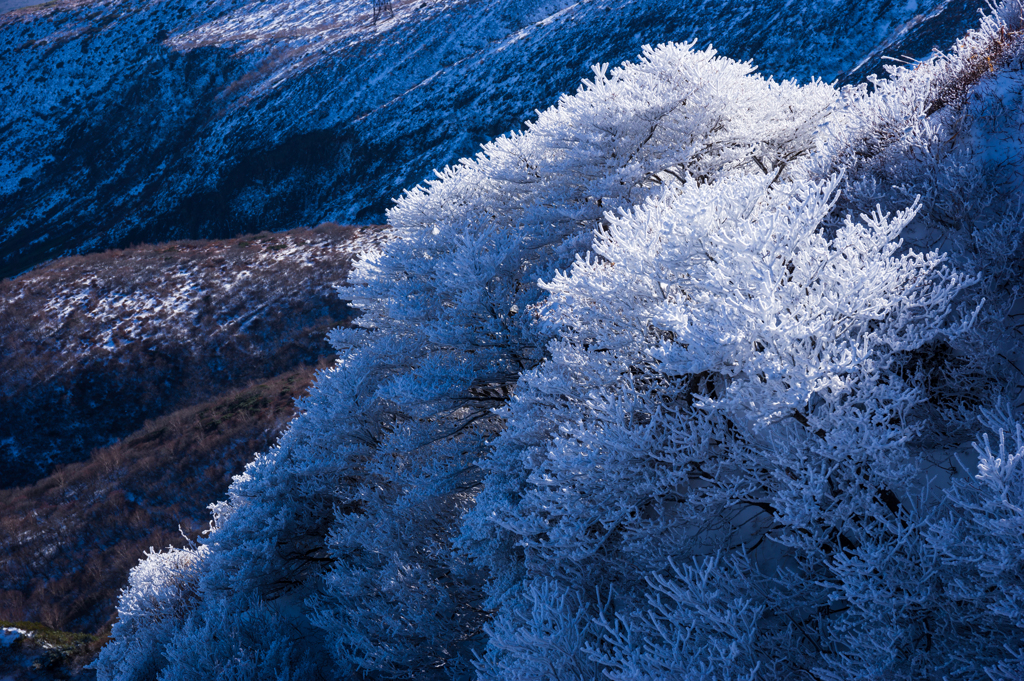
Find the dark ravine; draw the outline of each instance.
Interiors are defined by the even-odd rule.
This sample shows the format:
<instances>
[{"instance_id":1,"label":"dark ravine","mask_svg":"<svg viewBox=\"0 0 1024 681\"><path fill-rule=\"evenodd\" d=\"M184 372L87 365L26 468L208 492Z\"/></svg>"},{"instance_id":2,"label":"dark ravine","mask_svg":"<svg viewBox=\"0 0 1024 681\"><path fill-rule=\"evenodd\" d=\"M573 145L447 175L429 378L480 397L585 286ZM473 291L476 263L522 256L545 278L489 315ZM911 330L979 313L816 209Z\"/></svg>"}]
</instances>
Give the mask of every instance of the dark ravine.
<instances>
[{"instance_id":1,"label":"dark ravine","mask_svg":"<svg viewBox=\"0 0 1024 681\"><path fill-rule=\"evenodd\" d=\"M302 396L314 376L315 367L300 368L155 419L113 445L95 450L87 461L61 466L52 474L22 488L0 490L0 504L6 510L0 524L0 626L32 632L0 650L0 671L19 681L96 678L94 672L84 667L95 658L115 618L118 595L132 569L149 549L185 546L205 529L209 501L223 497L233 475L240 474L255 452L269 448L294 415L294 400Z\"/></svg>"},{"instance_id":2,"label":"dark ravine","mask_svg":"<svg viewBox=\"0 0 1024 681\"><path fill-rule=\"evenodd\" d=\"M304 394L317 367L301 367L273 378L228 392L212 400L175 411L152 420L109 447L95 449L86 461L61 466L48 476L23 487L0 491L0 502L6 510L0 528L0 621L38 621L53 629L98 634L107 630L115 615L116 599L129 571L150 547L182 546L207 527L207 504L223 496L233 476L240 473L255 453L269 447L294 414L293 401Z\"/></svg>"}]
</instances>

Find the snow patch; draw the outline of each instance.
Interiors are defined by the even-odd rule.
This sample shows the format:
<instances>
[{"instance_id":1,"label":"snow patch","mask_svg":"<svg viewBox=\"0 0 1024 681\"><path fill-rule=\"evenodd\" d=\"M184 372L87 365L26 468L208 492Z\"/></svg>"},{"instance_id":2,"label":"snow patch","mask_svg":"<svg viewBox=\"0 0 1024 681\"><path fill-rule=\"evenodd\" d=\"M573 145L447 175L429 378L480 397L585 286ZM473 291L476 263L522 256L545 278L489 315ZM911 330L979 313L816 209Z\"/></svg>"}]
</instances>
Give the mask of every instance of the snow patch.
<instances>
[{"instance_id":1,"label":"snow patch","mask_svg":"<svg viewBox=\"0 0 1024 681\"><path fill-rule=\"evenodd\" d=\"M0 630L0 648L8 648L16 641L23 637L30 637L32 636L31 632L15 627L5 627Z\"/></svg>"}]
</instances>

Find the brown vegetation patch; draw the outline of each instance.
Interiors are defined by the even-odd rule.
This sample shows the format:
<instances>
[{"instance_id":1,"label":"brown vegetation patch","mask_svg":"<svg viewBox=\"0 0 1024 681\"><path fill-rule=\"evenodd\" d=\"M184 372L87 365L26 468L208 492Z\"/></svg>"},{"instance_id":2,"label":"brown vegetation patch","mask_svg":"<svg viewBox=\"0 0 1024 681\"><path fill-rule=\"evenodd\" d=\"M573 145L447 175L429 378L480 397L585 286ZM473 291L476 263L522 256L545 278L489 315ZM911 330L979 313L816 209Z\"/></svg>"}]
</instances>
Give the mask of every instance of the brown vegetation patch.
<instances>
[{"instance_id":1,"label":"brown vegetation patch","mask_svg":"<svg viewBox=\"0 0 1024 681\"><path fill-rule=\"evenodd\" d=\"M1006 67L1009 61L1019 53L1021 46L1021 39L1024 35L1024 16L1011 17L1011 22L1001 26L997 34L984 36L986 39L957 55L960 59L959 68L952 70L948 78L940 84L937 93L925 112L929 116L946 107L961 108L965 103L972 90L985 75Z\"/></svg>"},{"instance_id":2,"label":"brown vegetation patch","mask_svg":"<svg viewBox=\"0 0 1024 681\"><path fill-rule=\"evenodd\" d=\"M145 423L143 427L112 446L96 450L87 461L65 465L32 485L0 492L0 611L0 620L40 622L53 629L100 634L107 631L115 615L117 595L127 581L128 573L151 547L183 546L208 526L208 504L224 496L233 475L239 474L255 452L269 448L294 414L293 400L305 392L314 375L314 368L304 367Z\"/></svg>"}]
</instances>

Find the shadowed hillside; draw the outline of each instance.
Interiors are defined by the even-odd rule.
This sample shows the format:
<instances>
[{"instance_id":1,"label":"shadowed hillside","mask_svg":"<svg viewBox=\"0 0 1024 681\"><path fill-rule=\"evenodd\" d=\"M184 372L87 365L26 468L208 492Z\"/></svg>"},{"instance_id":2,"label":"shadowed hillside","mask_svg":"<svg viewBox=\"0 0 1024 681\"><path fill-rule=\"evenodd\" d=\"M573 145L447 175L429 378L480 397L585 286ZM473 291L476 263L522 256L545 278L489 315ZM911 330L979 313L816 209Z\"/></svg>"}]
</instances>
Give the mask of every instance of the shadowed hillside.
<instances>
[{"instance_id":1,"label":"shadowed hillside","mask_svg":"<svg viewBox=\"0 0 1024 681\"><path fill-rule=\"evenodd\" d=\"M37 621L56 629L98 634L108 628L115 614L117 592L127 583L127 574L150 547L182 546L207 527L207 505L223 496L233 475L239 474L255 452L267 449L294 414L293 402L311 382L315 370L304 367L156 419L111 446L95 450L86 461L58 467L52 474L28 486L0 491L0 505L5 509L0 524L0 621Z\"/></svg>"},{"instance_id":2,"label":"shadowed hillside","mask_svg":"<svg viewBox=\"0 0 1024 681\"><path fill-rule=\"evenodd\" d=\"M5 468L3 487L29 483L59 464L83 459L94 447L103 446L137 429L143 422L179 408L213 398L227 390L286 372L301 364L315 365L329 350L324 338L327 330L351 319L353 313L335 289L343 281L360 238L371 231L325 224L315 229L218 242L176 242L61 260L0 284L0 456Z\"/></svg>"}]
</instances>

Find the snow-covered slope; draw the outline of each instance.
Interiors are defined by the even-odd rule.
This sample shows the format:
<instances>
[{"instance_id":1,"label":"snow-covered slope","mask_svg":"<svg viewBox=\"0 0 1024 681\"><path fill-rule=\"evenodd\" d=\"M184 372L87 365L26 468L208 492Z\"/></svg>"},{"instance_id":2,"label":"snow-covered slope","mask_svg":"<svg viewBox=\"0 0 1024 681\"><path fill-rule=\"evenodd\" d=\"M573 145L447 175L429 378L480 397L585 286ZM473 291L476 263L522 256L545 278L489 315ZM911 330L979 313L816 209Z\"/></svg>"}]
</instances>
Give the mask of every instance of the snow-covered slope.
<instances>
[{"instance_id":1,"label":"snow-covered slope","mask_svg":"<svg viewBox=\"0 0 1024 681\"><path fill-rule=\"evenodd\" d=\"M472 153L480 143L513 129L578 84L592 62L616 63L635 57L642 45L674 40L713 41L723 55L754 61L763 73L783 77L835 79L859 66L857 76L879 65L877 50L923 56L935 45L944 47L974 21L981 0L822 2L818 0L683 0L674 4L644 0L394 0L393 15L372 24L371 3L358 0L60 0L0 15L0 275L11 275L61 254L171 238L208 238L329 221L348 223L378 222L393 198L438 168Z\"/></svg>"}]
</instances>

